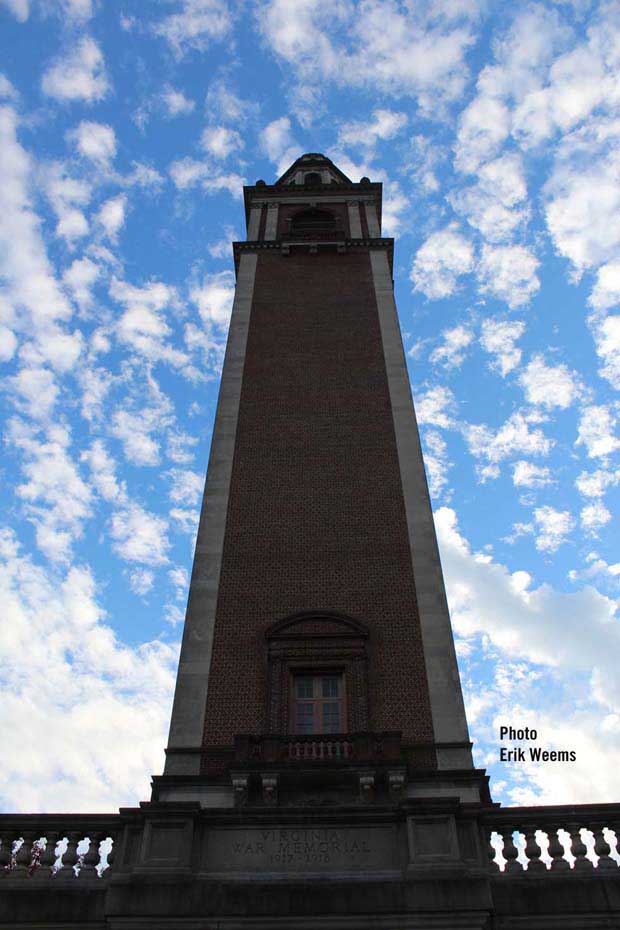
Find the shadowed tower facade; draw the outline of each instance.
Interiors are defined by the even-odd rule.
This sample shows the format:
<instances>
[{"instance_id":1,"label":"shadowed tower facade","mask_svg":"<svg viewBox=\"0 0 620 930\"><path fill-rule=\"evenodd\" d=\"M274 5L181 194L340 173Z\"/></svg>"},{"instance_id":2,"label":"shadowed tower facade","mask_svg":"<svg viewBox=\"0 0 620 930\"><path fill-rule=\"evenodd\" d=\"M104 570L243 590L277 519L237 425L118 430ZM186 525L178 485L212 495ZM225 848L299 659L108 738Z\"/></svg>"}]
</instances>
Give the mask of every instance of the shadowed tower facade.
<instances>
[{"instance_id":1,"label":"shadowed tower facade","mask_svg":"<svg viewBox=\"0 0 620 930\"><path fill-rule=\"evenodd\" d=\"M0 815L0 930L371 930L601 930L620 926L620 804L503 808L491 802L485 773L473 767L433 521L393 294L392 240L381 236L381 184L351 182L328 158L312 153L299 158L276 183L245 188L247 240L234 245L237 282L194 562L164 774L153 778L152 800L114 814ZM584 830L591 834L597 867L588 859Z\"/></svg>"},{"instance_id":2,"label":"shadowed tower facade","mask_svg":"<svg viewBox=\"0 0 620 930\"><path fill-rule=\"evenodd\" d=\"M392 268L393 240L381 237L381 185L365 179L355 185L325 156L307 153L274 184L244 188L248 241L234 244L237 282L201 515L163 780L158 788L160 798L224 799L234 782L240 798L251 799L269 780L276 798L279 790L312 790L311 772L300 771L309 762L333 763L341 782L347 765L351 783L363 773L372 798L399 786L405 795L428 790L429 783L471 783L472 762L460 684L420 444L393 295Z\"/></svg>"}]
</instances>

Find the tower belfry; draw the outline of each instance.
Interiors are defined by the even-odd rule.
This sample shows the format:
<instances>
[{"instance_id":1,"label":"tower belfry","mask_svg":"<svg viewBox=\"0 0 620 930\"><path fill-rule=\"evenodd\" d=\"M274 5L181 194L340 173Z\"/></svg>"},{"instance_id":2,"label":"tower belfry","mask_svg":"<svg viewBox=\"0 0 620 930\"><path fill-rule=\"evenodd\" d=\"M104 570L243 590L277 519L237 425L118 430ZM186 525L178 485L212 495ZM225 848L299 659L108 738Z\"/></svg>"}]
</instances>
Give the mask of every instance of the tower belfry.
<instances>
[{"instance_id":1,"label":"tower belfry","mask_svg":"<svg viewBox=\"0 0 620 930\"><path fill-rule=\"evenodd\" d=\"M369 799L449 791L468 800L479 800L480 779L474 771L441 568L415 416L393 294L392 269L393 239L381 237L381 183L352 183L326 156L306 153L272 186L261 181L244 189L248 240L234 244L237 281L193 569L164 776L156 785L157 798L185 797L210 803L235 785L238 800L297 798L316 788L311 761L320 761L322 783L327 784L330 763L334 791L351 800L355 788Z\"/></svg>"}]
</instances>

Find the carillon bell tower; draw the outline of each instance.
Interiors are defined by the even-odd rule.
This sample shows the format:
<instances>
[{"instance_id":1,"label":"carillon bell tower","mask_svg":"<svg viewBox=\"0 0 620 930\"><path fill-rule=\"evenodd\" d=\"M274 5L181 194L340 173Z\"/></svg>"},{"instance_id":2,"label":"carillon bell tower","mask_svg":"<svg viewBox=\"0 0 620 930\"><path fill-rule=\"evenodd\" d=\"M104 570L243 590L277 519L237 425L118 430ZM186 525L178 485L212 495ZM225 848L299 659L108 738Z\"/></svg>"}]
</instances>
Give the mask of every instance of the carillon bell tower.
<instances>
[{"instance_id":1,"label":"carillon bell tower","mask_svg":"<svg viewBox=\"0 0 620 930\"><path fill-rule=\"evenodd\" d=\"M491 802L485 772L474 769L422 456L393 296L391 239L381 236L381 185L364 178L355 185L325 156L307 153L274 184L244 188L248 239L234 245L237 282L194 561L164 774L153 778L152 800L114 814L0 815L0 930L414 930L598 930L620 926L620 849L611 856L610 836L620 837L620 804L503 808ZM587 856L583 829L591 832L597 866Z\"/></svg>"},{"instance_id":2,"label":"carillon bell tower","mask_svg":"<svg viewBox=\"0 0 620 930\"><path fill-rule=\"evenodd\" d=\"M244 189L248 240L234 244L237 282L194 561L164 775L154 781L157 800L196 800L206 805L284 805L312 799L373 802L439 794L478 802L484 780L474 771L431 508L393 294L392 269L393 239L381 237L381 183L352 183L326 156L306 153L272 186L262 181Z\"/></svg>"}]
</instances>

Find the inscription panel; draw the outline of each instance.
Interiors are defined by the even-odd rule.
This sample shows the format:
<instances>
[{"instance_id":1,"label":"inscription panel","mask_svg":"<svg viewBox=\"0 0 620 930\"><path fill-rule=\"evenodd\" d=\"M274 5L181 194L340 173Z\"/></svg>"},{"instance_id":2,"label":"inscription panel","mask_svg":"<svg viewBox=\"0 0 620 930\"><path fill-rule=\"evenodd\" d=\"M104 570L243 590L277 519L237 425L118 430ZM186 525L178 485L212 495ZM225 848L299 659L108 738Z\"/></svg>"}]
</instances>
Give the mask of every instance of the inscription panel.
<instances>
[{"instance_id":1,"label":"inscription panel","mask_svg":"<svg viewBox=\"0 0 620 930\"><path fill-rule=\"evenodd\" d=\"M349 872L390 871L398 868L396 828L392 826L348 828L325 826L242 828L217 828L209 830L206 836L205 869L210 872L268 873Z\"/></svg>"}]
</instances>

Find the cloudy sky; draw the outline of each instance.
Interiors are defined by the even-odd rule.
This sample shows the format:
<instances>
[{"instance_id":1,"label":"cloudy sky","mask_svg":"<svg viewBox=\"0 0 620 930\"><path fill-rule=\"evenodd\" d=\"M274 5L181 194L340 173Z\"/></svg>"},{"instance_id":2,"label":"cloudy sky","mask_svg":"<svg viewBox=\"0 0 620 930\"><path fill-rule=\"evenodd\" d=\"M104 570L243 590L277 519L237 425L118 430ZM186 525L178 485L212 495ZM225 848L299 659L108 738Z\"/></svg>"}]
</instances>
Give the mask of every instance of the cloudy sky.
<instances>
[{"instance_id":1,"label":"cloudy sky","mask_svg":"<svg viewBox=\"0 0 620 930\"><path fill-rule=\"evenodd\" d=\"M0 0L3 69L0 79L0 337L2 431L0 551L2 807L15 810L110 810L147 798L149 774L161 772L189 571L234 283L230 241L243 238L242 185L261 177L271 182L302 151L324 151L351 177L384 181L384 233L397 237L395 275L401 323L423 437L477 763L490 769L494 796L505 804L616 800L620 754L620 550L620 361L620 3L373 0L229 0ZM500 723L538 727L540 745L577 751L577 763L514 767L498 762Z\"/></svg>"}]
</instances>

